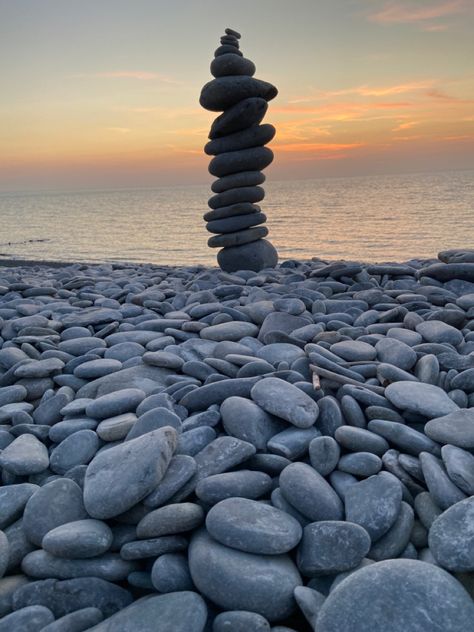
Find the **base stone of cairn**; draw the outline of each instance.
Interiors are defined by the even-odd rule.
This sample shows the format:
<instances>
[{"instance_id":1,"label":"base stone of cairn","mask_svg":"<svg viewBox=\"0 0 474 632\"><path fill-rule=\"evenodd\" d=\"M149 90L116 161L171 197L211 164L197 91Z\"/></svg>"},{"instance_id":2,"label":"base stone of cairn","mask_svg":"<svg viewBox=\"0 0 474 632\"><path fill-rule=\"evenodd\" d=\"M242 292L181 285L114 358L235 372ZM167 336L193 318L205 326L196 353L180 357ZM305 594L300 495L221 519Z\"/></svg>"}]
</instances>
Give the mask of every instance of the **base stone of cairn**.
<instances>
[{"instance_id":1,"label":"base stone of cairn","mask_svg":"<svg viewBox=\"0 0 474 632\"><path fill-rule=\"evenodd\" d=\"M240 33L227 28L211 64L211 73L215 78L203 87L200 97L201 107L214 112L223 112L213 122L209 135L209 140L204 149L206 154L214 156L209 165L209 172L217 178L210 187L215 194L209 200L208 204L211 210L204 215L208 231L214 234L208 241L209 247L220 248L217 259L222 271L231 272L243 269L259 271L265 268L275 267L278 261L278 253L272 244L264 239L268 234L268 230L264 225L267 218L258 204L266 194L260 185L266 180L262 171L273 161L273 152L266 146L275 136L275 128L268 124L261 124L268 107L268 102L279 93L274 85L254 78L255 66L252 61L244 58L239 48Z\"/></svg>"}]
</instances>

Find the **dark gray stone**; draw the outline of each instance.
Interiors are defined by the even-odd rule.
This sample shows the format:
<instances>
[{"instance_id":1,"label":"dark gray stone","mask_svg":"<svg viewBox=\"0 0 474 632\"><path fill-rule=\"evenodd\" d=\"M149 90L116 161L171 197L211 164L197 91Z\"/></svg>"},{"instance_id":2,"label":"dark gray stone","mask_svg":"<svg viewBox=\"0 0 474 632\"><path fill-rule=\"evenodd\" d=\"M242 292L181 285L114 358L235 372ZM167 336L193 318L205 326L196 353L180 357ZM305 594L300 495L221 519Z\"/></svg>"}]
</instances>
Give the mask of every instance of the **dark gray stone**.
<instances>
[{"instance_id":1,"label":"dark gray stone","mask_svg":"<svg viewBox=\"0 0 474 632\"><path fill-rule=\"evenodd\" d=\"M254 186L262 184L265 180L265 175L259 171L246 171L235 174L232 174L215 180L211 185L211 190L215 193L221 193L229 189L240 187Z\"/></svg>"},{"instance_id":2,"label":"dark gray stone","mask_svg":"<svg viewBox=\"0 0 474 632\"><path fill-rule=\"evenodd\" d=\"M249 127L240 129L240 131L235 131L221 137L216 137L215 133L220 131L224 124L227 124L227 114L240 106L238 104L216 119L210 134L211 141L207 143L204 149L206 154L211 155L218 155L224 153L238 151L267 144L274 138L276 131L275 127L270 124L254 124ZM215 126L217 132L212 132ZM221 179L232 177L229 175ZM244 173L249 173L249 171L244 171ZM235 126L233 120L232 125Z\"/></svg>"},{"instance_id":3,"label":"dark gray stone","mask_svg":"<svg viewBox=\"0 0 474 632\"><path fill-rule=\"evenodd\" d=\"M309 577L346 571L358 566L369 550L371 542L370 537L366 530L357 524L340 521L319 521L307 525L303 531L303 536L298 551L298 566L302 574Z\"/></svg>"},{"instance_id":4,"label":"dark gray stone","mask_svg":"<svg viewBox=\"0 0 474 632\"><path fill-rule=\"evenodd\" d=\"M0 632L29 632L39 632L45 628L48 624L54 621L54 615L48 608L38 605L34 605L23 608L5 616L0 621Z\"/></svg>"},{"instance_id":5,"label":"dark gray stone","mask_svg":"<svg viewBox=\"0 0 474 632\"><path fill-rule=\"evenodd\" d=\"M124 608L132 602L132 596L127 590L105 580L93 577L86 577L60 581L56 579L49 579L31 582L18 588L13 597L13 605L15 609L33 605L42 605L48 607L56 617L62 617L77 610L85 608L98 608L106 618L115 612Z\"/></svg>"},{"instance_id":6,"label":"dark gray stone","mask_svg":"<svg viewBox=\"0 0 474 632\"><path fill-rule=\"evenodd\" d=\"M272 622L280 620L290 615L294 609L295 605L293 594L294 589L302 583L298 570L288 555L268 556L256 555L235 550L216 542L203 530L193 536L189 551L189 564L191 575L196 586L201 593L224 610L245 610L258 613Z\"/></svg>"},{"instance_id":7,"label":"dark gray stone","mask_svg":"<svg viewBox=\"0 0 474 632\"><path fill-rule=\"evenodd\" d=\"M41 632L82 632L103 620L104 616L98 608L92 607L84 608L64 616L43 628Z\"/></svg>"},{"instance_id":8,"label":"dark gray stone","mask_svg":"<svg viewBox=\"0 0 474 632\"><path fill-rule=\"evenodd\" d=\"M203 479L197 484L195 492L198 498L209 505L213 505L227 498L239 497L253 499L259 498L267 494L272 489L272 480L270 476L264 472L248 470L240 470L235 472L228 472L207 477Z\"/></svg>"},{"instance_id":9,"label":"dark gray stone","mask_svg":"<svg viewBox=\"0 0 474 632\"><path fill-rule=\"evenodd\" d=\"M137 525L137 536L140 538L154 538L168 535L172 535L192 530L201 525L204 520L205 515L201 506L195 503L186 502L182 503L169 504L154 510L147 514Z\"/></svg>"},{"instance_id":10,"label":"dark gray stone","mask_svg":"<svg viewBox=\"0 0 474 632\"><path fill-rule=\"evenodd\" d=\"M457 375L452 378L451 383L451 389L460 389L468 393L474 392L474 369L472 368L461 372Z\"/></svg>"},{"instance_id":11,"label":"dark gray stone","mask_svg":"<svg viewBox=\"0 0 474 632\"><path fill-rule=\"evenodd\" d=\"M42 579L48 578L67 579L86 577L93 577L113 582L125 580L130 572L136 570L134 563L123 560L118 553L109 553L89 559L69 559L56 557L43 550L36 550L27 554L22 561L22 569L24 573L33 578Z\"/></svg>"},{"instance_id":12,"label":"dark gray stone","mask_svg":"<svg viewBox=\"0 0 474 632\"><path fill-rule=\"evenodd\" d=\"M228 611L218 614L213 623L212 632L263 632L270 631L270 624L266 619L257 613L239 610L241 611Z\"/></svg>"},{"instance_id":13,"label":"dark gray stone","mask_svg":"<svg viewBox=\"0 0 474 632\"><path fill-rule=\"evenodd\" d=\"M19 476L27 476L33 474L38 474L46 470L49 464L49 457L47 449L33 434L23 434L18 437L3 450L0 455L0 467L12 474Z\"/></svg>"},{"instance_id":14,"label":"dark gray stone","mask_svg":"<svg viewBox=\"0 0 474 632\"><path fill-rule=\"evenodd\" d=\"M158 629L162 632L203 632L207 618L207 607L200 595L194 592L184 591L180 592L172 592L162 595L150 595L136 601L116 614L93 627L88 632L152 632Z\"/></svg>"},{"instance_id":15,"label":"dark gray stone","mask_svg":"<svg viewBox=\"0 0 474 632\"><path fill-rule=\"evenodd\" d=\"M238 215L225 219L212 221L207 223L206 227L209 232L218 234L221 233L227 234L242 230L265 223L266 221L266 215L263 213L251 213L253 214ZM242 198L249 197L244 195L243 194Z\"/></svg>"},{"instance_id":16,"label":"dark gray stone","mask_svg":"<svg viewBox=\"0 0 474 632\"><path fill-rule=\"evenodd\" d=\"M447 343L457 347L463 340L463 335L458 329L440 320L429 320L416 325L416 331L421 334L426 341L432 343Z\"/></svg>"},{"instance_id":17,"label":"dark gray stone","mask_svg":"<svg viewBox=\"0 0 474 632\"><path fill-rule=\"evenodd\" d=\"M197 470L197 466L193 457L185 455L176 455L171 460L164 476L154 490L142 500L144 505L151 508L156 508L163 505L184 485L193 477Z\"/></svg>"},{"instance_id":18,"label":"dark gray stone","mask_svg":"<svg viewBox=\"0 0 474 632\"><path fill-rule=\"evenodd\" d=\"M340 449L336 440L329 436L321 436L313 439L312 440L309 445L309 456L312 467L322 476L326 476L332 472L336 467L340 456Z\"/></svg>"},{"instance_id":19,"label":"dark gray stone","mask_svg":"<svg viewBox=\"0 0 474 632\"><path fill-rule=\"evenodd\" d=\"M41 546L42 540L46 533L55 528L66 523L84 519L88 517L84 507L82 489L71 479L59 478L44 485L33 494L26 504L23 517L23 530L29 540L37 546Z\"/></svg>"},{"instance_id":20,"label":"dark gray stone","mask_svg":"<svg viewBox=\"0 0 474 632\"><path fill-rule=\"evenodd\" d=\"M245 76L233 76L231 77L220 77L207 83L202 89L199 101L202 107L208 110L215 111L223 111L246 98L255 97L259 97L268 101L274 98L278 93L277 89L269 83L264 81Z\"/></svg>"},{"instance_id":21,"label":"dark gray stone","mask_svg":"<svg viewBox=\"0 0 474 632\"><path fill-rule=\"evenodd\" d=\"M459 489L469 496L474 495L474 456L469 452L453 445L444 445L441 451L442 459L449 477Z\"/></svg>"},{"instance_id":22,"label":"dark gray stone","mask_svg":"<svg viewBox=\"0 0 474 632\"><path fill-rule=\"evenodd\" d=\"M86 415L96 419L105 419L126 413L135 411L137 407L146 396L144 392L139 389L131 388L113 392L99 397L86 406Z\"/></svg>"},{"instance_id":23,"label":"dark gray stone","mask_svg":"<svg viewBox=\"0 0 474 632\"><path fill-rule=\"evenodd\" d=\"M217 258L218 263L222 270L229 272L233 272L244 269L258 271L268 268L273 268L277 265L278 259L277 251L271 243L264 239L259 239L248 244L243 244L236 246L226 247L219 251Z\"/></svg>"},{"instance_id":24,"label":"dark gray stone","mask_svg":"<svg viewBox=\"0 0 474 632\"><path fill-rule=\"evenodd\" d=\"M375 628L387 632L400 632L400 630L429 630L435 632L465 632L470 628L474 613L474 606L469 596L460 583L445 571L433 565L413 560L388 560L366 566L347 577L329 596L322 608L317 621L317 632L372 632Z\"/></svg>"},{"instance_id":25,"label":"dark gray stone","mask_svg":"<svg viewBox=\"0 0 474 632\"><path fill-rule=\"evenodd\" d=\"M95 557L104 553L110 548L113 538L113 534L108 525L101 521L90 519L85 519L64 524L57 527L48 532L42 539L42 547L48 552L57 557L76 559Z\"/></svg>"},{"instance_id":26,"label":"dark gray stone","mask_svg":"<svg viewBox=\"0 0 474 632\"><path fill-rule=\"evenodd\" d=\"M420 414L430 418L446 415L460 409L448 396L442 389L436 386L429 384L406 381L401 381L389 385L385 390L385 397L394 405L399 409Z\"/></svg>"},{"instance_id":27,"label":"dark gray stone","mask_svg":"<svg viewBox=\"0 0 474 632\"><path fill-rule=\"evenodd\" d=\"M441 461L431 454L423 451L419 456L425 483L435 503L443 510L465 498L465 494L451 481Z\"/></svg>"},{"instance_id":28,"label":"dark gray stone","mask_svg":"<svg viewBox=\"0 0 474 632\"><path fill-rule=\"evenodd\" d=\"M253 444L257 450L262 450L266 448L267 443L274 435L283 430L287 426L284 422L276 418L265 411L254 402L243 397L232 396L225 399L221 406L220 412L222 417L222 423L226 432L230 435Z\"/></svg>"},{"instance_id":29,"label":"dark gray stone","mask_svg":"<svg viewBox=\"0 0 474 632\"><path fill-rule=\"evenodd\" d=\"M255 203L263 200L265 193L263 188L258 186L242 186L235 188L229 189L210 198L208 202L209 207L214 210L223 207L241 203Z\"/></svg>"},{"instance_id":30,"label":"dark gray stone","mask_svg":"<svg viewBox=\"0 0 474 632\"><path fill-rule=\"evenodd\" d=\"M86 472L84 487L84 504L91 517L102 519L116 516L131 508L151 493L163 478L177 444L177 434L175 429L167 426L99 453L90 463Z\"/></svg>"},{"instance_id":31,"label":"dark gray stone","mask_svg":"<svg viewBox=\"0 0 474 632\"><path fill-rule=\"evenodd\" d=\"M179 403L191 412L202 410L207 410L212 404L220 404L227 398L232 396L249 397L252 388L260 378L258 377L247 378L227 379L205 385L188 393L181 399Z\"/></svg>"},{"instance_id":32,"label":"dark gray stone","mask_svg":"<svg viewBox=\"0 0 474 632\"><path fill-rule=\"evenodd\" d=\"M401 485L398 479L388 472L382 472L348 487L345 493L345 499L346 519L365 528L374 543L381 538L394 524L400 512L402 493Z\"/></svg>"},{"instance_id":33,"label":"dark gray stone","mask_svg":"<svg viewBox=\"0 0 474 632\"><path fill-rule=\"evenodd\" d=\"M354 340L345 340L331 345L330 351L346 361L369 361L374 360L377 354L376 349L371 345L365 342Z\"/></svg>"},{"instance_id":34,"label":"dark gray stone","mask_svg":"<svg viewBox=\"0 0 474 632\"><path fill-rule=\"evenodd\" d=\"M151 580L154 587L161 593L168 593L178 591L192 590L194 586L189 570L189 567L186 555L178 553L170 553L159 556L154 563L151 572Z\"/></svg>"},{"instance_id":35,"label":"dark gray stone","mask_svg":"<svg viewBox=\"0 0 474 632\"><path fill-rule=\"evenodd\" d=\"M359 452L357 453L343 455L340 459L338 465L338 470L351 474L355 476L364 478L378 473L382 467L382 460L377 456L369 452Z\"/></svg>"},{"instance_id":36,"label":"dark gray stone","mask_svg":"<svg viewBox=\"0 0 474 632\"><path fill-rule=\"evenodd\" d=\"M429 532L429 547L437 562L443 567L451 571L462 572L472 572L474 568L474 538L472 526L474 522L474 495L451 506L438 517L434 521Z\"/></svg>"},{"instance_id":37,"label":"dark gray stone","mask_svg":"<svg viewBox=\"0 0 474 632\"><path fill-rule=\"evenodd\" d=\"M280 510L264 503L244 498L229 498L220 502L209 510L206 520L206 527L211 536L220 543L243 552L267 555L279 555L290 551L297 545L301 538L302 533L300 524L291 516Z\"/></svg>"},{"instance_id":38,"label":"dark gray stone","mask_svg":"<svg viewBox=\"0 0 474 632\"><path fill-rule=\"evenodd\" d=\"M280 473L280 489L285 499L302 514L312 521L327 520L340 520L343 516L343 508L340 498L325 479L315 470L310 466L304 463L291 463Z\"/></svg>"},{"instance_id":39,"label":"dark gray stone","mask_svg":"<svg viewBox=\"0 0 474 632\"><path fill-rule=\"evenodd\" d=\"M345 425L337 428L335 432L335 439L339 445L348 450L355 452L371 452L381 457L390 447L386 439L379 435L366 429L353 427Z\"/></svg>"},{"instance_id":40,"label":"dark gray stone","mask_svg":"<svg viewBox=\"0 0 474 632\"><path fill-rule=\"evenodd\" d=\"M414 524L414 513L412 508L406 503L402 501L399 514L395 522L392 526L371 548L368 554L369 558L375 561L380 561L398 557L402 554L409 542Z\"/></svg>"},{"instance_id":41,"label":"dark gray stone","mask_svg":"<svg viewBox=\"0 0 474 632\"><path fill-rule=\"evenodd\" d=\"M383 437L390 443L410 454L417 456L421 451L429 452L436 455L440 455L440 448L438 444L422 433L406 425L396 422L375 419L370 421L368 425L368 430Z\"/></svg>"},{"instance_id":42,"label":"dark gray stone","mask_svg":"<svg viewBox=\"0 0 474 632\"><path fill-rule=\"evenodd\" d=\"M390 338L386 337L377 342L375 346L378 360L384 363L393 365L403 370L409 370L417 363L417 354L412 348L403 342L394 338Z\"/></svg>"},{"instance_id":43,"label":"dark gray stone","mask_svg":"<svg viewBox=\"0 0 474 632\"><path fill-rule=\"evenodd\" d=\"M210 148L219 147L225 147L228 143L220 143L215 144L215 140L235 134L258 125L264 117L268 107L266 100L258 97L253 97L242 100L226 110L214 120L208 137L212 140L204 147L206 154L222 153L222 151L209 151ZM232 143L230 151L243 148L238 146L232 149Z\"/></svg>"},{"instance_id":44,"label":"dark gray stone","mask_svg":"<svg viewBox=\"0 0 474 632\"><path fill-rule=\"evenodd\" d=\"M444 445L448 443L461 448L474 449L474 409L461 409L428 421L424 429L425 433L433 440Z\"/></svg>"},{"instance_id":45,"label":"dark gray stone","mask_svg":"<svg viewBox=\"0 0 474 632\"><path fill-rule=\"evenodd\" d=\"M0 487L0 505L1 509L0 516L0 529L4 529L22 516L25 505L29 499L39 488L38 486L30 483L20 483Z\"/></svg>"},{"instance_id":46,"label":"dark gray stone","mask_svg":"<svg viewBox=\"0 0 474 632\"><path fill-rule=\"evenodd\" d=\"M120 550L120 556L125 560L139 560L149 558L155 558L164 554L178 552L185 550L188 546L188 541L185 537L179 536L162 536L162 537L140 540L134 540L124 543Z\"/></svg>"},{"instance_id":47,"label":"dark gray stone","mask_svg":"<svg viewBox=\"0 0 474 632\"><path fill-rule=\"evenodd\" d=\"M228 53L226 54L220 55L213 60L210 67L211 73L214 77L237 75L254 76L256 68L252 61L233 53Z\"/></svg>"},{"instance_id":48,"label":"dark gray stone","mask_svg":"<svg viewBox=\"0 0 474 632\"><path fill-rule=\"evenodd\" d=\"M299 428L308 428L314 424L319 414L319 408L315 401L295 386L278 378L269 377L261 380L251 389L251 398L263 409L269 413L281 418Z\"/></svg>"},{"instance_id":49,"label":"dark gray stone","mask_svg":"<svg viewBox=\"0 0 474 632\"><path fill-rule=\"evenodd\" d=\"M216 177L221 177L242 171L246 171L253 170L260 171L268 166L273 160L273 153L269 148L260 146L258 147L252 147L245 149L222 153L214 157L209 164L208 170L210 174Z\"/></svg>"},{"instance_id":50,"label":"dark gray stone","mask_svg":"<svg viewBox=\"0 0 474 632\"><path fill-rule=\"evenodd\" d=\"M208 246L212 248L221 248L225 249L244 245L255 242L266 237L268 233L268 229L263 226L258 226L223 234L215 235L208 240Z\"/></svg>"},{"instance_id":51,"label":"dark gray stone","mask_svg":"<svg viewBox=\"0 0 474 632\"><path fill-rule=\"evenodd\" d=\"M87 465L94 456L99 448L99 439L95 431L88 429L84 429L76 432L65 438L52 452L50 456L50 467L53 472L64 475L69 470L78 465Z\"/></svg>"}]
</instances>

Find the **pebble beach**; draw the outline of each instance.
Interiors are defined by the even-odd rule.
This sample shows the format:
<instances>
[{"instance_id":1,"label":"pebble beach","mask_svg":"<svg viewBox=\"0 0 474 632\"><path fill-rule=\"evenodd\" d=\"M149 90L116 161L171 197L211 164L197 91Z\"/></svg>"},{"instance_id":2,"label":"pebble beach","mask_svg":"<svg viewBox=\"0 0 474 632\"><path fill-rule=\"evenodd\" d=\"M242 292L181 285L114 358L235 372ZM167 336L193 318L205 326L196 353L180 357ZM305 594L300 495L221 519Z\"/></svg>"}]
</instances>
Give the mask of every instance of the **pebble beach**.
<instances>
[{"instance_id":1,"label":"pebble beach","mask_svg":"<svg viewBox=\"0 0 474 632\"><path fill-rule=\"evenodd\" d=\"M228 273L212 267L1 261L0 273L0 630L34 632L227 632L374 632L469 632L474 618L474 250L451 250L432 258L390 263L290 259L265 270Z\"/></svg>"}]
</instances>

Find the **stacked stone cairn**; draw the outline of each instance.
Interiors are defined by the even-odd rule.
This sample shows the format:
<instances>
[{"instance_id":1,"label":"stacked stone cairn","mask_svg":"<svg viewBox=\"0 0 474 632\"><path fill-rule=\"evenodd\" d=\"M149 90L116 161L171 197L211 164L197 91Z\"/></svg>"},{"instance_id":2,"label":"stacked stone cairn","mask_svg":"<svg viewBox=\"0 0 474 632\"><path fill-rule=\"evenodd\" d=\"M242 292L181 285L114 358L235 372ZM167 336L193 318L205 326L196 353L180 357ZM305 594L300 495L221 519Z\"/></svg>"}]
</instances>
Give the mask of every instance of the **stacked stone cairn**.
<instances>
[{"instance_id":1,"label":"stacked stone cairn","mask_svg":"<svg viewBox=\"0 0 474 632\"><path fill-rule=\"evenodd\" d=\"M268 108L268 102L277 95L276 86L253 77L256 69L254 63L244 57L239 49L240 34L231 29L227 28L210 67L214 79L206 84L201 91L200 104L207 110L223 113L214 120L209 135L210 140L204 148L206 154L214 156L209 165L209 172L218 178L211 187L215 194L208 202L211 210L204 215L208 231L216 234L208 240L209 247L222 248L217 257L219 265L224 271L231 272L242 269L257 271L276 266L278 259L277 250L265 238L269 231L264 225L266 217L257 203L264 199L265 191L260 185L266 180L262 170L273 161L273 152L265 146L275 136L275 128L269 124L260 124Z\"/></svg>"}]
</instances>

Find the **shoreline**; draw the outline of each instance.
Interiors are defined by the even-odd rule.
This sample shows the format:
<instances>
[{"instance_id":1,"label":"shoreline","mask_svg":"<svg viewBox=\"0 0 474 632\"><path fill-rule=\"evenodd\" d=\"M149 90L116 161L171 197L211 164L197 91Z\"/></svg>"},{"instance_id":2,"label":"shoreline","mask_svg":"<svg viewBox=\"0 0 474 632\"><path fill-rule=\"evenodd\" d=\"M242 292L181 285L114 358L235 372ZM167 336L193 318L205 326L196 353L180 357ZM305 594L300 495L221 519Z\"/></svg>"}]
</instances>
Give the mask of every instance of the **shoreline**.
<instances>
[{"instance_id":1,"label":"shoreline","mask_svg":"<svg viewBox=\"0 0 474 632\"><path fill-rule=\"evenodd\" d=\"M102 626L142 628L144 607L167 610L165 625L170 630L184 610L192 619L198 609L202 620L193 632L210 629L218 612L244 618L242 625L281 626L292 631L343 629L353 612L364 618L365 629L407 624L405 603L415 603L408 627L426 630L426 618L444 629L467 630L474 615L472 573L474 562L470 518L474 509L474 481L471 474L474 449L474 250L440 252L438 258L376 264L350 261L286 260L274 269L225 273L215 267L144 264L93 264L10 259L0 272L0 464L4 484L0 490L7 506L26 482L24 502L2 520L3 540L32 542L16 552L1 581L14 583L20 569L29 581L13 586L0 620L31 606L51 608L51 620L76 611L79 593L82 608L101 610ZM360 594L371 596L361 607Z\"/></svg>"}]
</instances>

